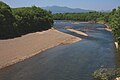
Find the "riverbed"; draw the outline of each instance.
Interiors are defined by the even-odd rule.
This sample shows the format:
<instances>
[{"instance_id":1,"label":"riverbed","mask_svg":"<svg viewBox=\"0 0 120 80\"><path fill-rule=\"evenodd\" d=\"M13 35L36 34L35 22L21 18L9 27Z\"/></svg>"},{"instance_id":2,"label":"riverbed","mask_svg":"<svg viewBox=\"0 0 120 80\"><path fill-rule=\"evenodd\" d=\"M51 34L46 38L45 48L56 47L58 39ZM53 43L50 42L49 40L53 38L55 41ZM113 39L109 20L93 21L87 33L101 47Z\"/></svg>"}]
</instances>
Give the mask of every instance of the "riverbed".
<instances>
[{"instance_id":1,"label":"riverbed","mask_svg":"<svg viewBox=\"0 0 120 80\"><path fill-rule=\"evenodd\" d=\"M71 44L62 45L49 49L45 51L40 54L38 54L35 56L18 63L0 70L0 80L94 80L92 76L92 74L96 69L103 68L112 68L116 67L115 50L114 38L111 32L110 32L105 29L106 27L105 25L101 24L92 24L84 22L64 21L55 21L54 26L54 28L64 33L81 38L82 38L82 40L78 42ZM86 34L86 36L78 33L79 31L85 34ZM72 29L74 30L69 30Z\"/></svg>"}]
</instances>

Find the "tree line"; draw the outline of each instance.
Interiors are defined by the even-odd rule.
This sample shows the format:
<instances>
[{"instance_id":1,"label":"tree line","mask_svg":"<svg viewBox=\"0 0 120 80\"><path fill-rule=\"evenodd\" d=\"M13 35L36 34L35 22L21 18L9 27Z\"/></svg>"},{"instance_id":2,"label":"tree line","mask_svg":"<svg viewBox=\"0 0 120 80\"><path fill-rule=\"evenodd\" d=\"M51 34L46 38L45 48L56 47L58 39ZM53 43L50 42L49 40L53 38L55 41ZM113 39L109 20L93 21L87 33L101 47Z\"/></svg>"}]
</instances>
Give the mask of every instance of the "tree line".
<instances>
[{"instance_id":1,"label":"tree line","mask_svg":"<svg viewBox=\"0 0 120 80\"><path fill-rule=\"evenodd\" d=\"M118 41L119 47L120 45L120 7L116 8L118 9L113 9L113 10L109 15L109 19L108 23L110 26L110 27L112 30L116 40Z\"/></svg>"},{"instance_id":2,"label":"tree line","mask_svg":"<svg viewBox=\"0 0 120 80\"><path fill-rule=\"evenodd\" d=\"M35 6L30 7L14 8L10 8L9 5L8 5L5 3L1 1L0 2L0 38L9 38L23 35L24 34L30 33L33 32L45 30L50 29L53 25L53 19L52 15L50 11L47 11Z\"/></svg>"},{"instance_id":3,"label":"tree line","mask_svg":"<svg viewBox=\"0 0 120 80\"><path fill-rule=\"evenodd\" d=\"M105 19L108 19L106 18L109 13L99 12L87 12L85 13L57 13L53 15L53 18L56 20L73 20L86 21L97 21L104 18ZM107 21L108 20L106 20L106 21Z\"/></svg>"},{"instance_id":4,"label":"tree line","mask_svg":"<svg viewBox=\"0 0 120 80\"><path fill-rule=\"evenodd\" d=\"M90 21L101 22L109 25L112 30L113 33L115 37L116 41L118 41L118 42L120 46L120 7L119 7L115 9L114 9L110 12L94 12L80 13L57 13L53 15L53 18L56 20L73 20L86 21Z\"/></svg>"}]
</instances>

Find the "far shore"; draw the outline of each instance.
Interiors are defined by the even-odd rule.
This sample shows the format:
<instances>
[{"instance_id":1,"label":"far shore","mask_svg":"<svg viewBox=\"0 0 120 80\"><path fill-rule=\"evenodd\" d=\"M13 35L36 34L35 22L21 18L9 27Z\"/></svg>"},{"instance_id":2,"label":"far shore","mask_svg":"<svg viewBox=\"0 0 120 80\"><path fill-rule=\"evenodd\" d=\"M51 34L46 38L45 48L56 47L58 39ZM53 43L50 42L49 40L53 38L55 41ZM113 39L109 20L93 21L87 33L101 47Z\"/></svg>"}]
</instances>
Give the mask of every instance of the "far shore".
<instances>
[{"instance_id":1,"label":"far shore","mask_svg":"<svg viewBox=\"0 0 120 80\"><path fill-rule=\"evenodd\" d=\"M41 32L31 33L18 38L11 39L5 40L0 40L0 69L13 64L24 60L25 59L29 58L37 54L38 54L43 51L53 47L57 46L61 44L69 44L77 42L83 39L64 33L54 29L49 29L49 30Z\"/></svg>"}]
</instances>

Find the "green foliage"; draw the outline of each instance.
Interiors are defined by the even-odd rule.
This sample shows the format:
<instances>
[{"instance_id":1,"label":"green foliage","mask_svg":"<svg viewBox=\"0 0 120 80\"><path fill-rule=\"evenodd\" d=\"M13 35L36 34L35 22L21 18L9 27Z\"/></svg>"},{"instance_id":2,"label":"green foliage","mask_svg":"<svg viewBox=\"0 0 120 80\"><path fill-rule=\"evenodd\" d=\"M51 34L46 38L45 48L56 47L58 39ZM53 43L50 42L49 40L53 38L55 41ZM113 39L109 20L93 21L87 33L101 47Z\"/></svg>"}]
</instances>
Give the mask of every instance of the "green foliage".
<instances>
[{"instance_id":1,"label":"green foliage","mask_svg":"<svg viewBox=\"0 0 120 80\"><path fill-rule=\"evenodd\" d=\"M105 17L109 17L106 15L110 13L95 12L88 12L86 13L62 13L64 14L60 13L54 14L53 16L55 20L73 20L86 21L95 21L100 20L98 18L102 17L103 20L107 21L108 18Z\"/></svg>"},{"instance_id":2,"label":"green foliage","mask_svg":"<svg viewBox=\"0 0 120 80\"><path fill-rule=\"evenodd\" d=\"M50 12L48 12L38 7L34 6L33 7L19 8L13 9L13 13L16 19L16 23L15 24L17 27L20 33L25 33L37 31L45 30L51 28L51 27L53 23L52 14L51 16Z\"/></svg>"},{"instance_id":3,"label":"green foliage","mask_svg":"<svg viewBox=\"0 0 120 80\"><path fill-rule=\"evenodd\" d=\"M115 37L119 44L120 46L120 7L116 8L118 9L113 9L113 12L112 10L109 22L111 28Z\"/></svg>"},{"instance_id":4,"label":"green foliage","mask_svg":"<svg viewBox=\"0 0 120 80\"><path fill-rule=\"evenodd\" d=\"M114 69L109 68L111 69L104 68L100 68L102 69L96 70L93 74L94 78L97 80L113 80L118 77L120 77L120 68Z\"/></svg>"},{"instance_id":5,"label":"green foliage","mask_svg":"<svg viewBox=\"0 0 120 80\"><path fill-rule=\"evenodd\" d=\"M38 7L34 6L30 7L16 8L12 9L6 4L2 2L0 2L0 26L1 24L0 29L0 38L6 38L18 36L23 34L27 34L27 33L39 31L48 29L52 27L53 25L53 20L52 15L50 11L49 12Z\"/></svg>"},{"instance_id":6,"label":"green foliage","mask_svg":"<svg viewBox=\"0 0 120 80\"><path fill-rule=\"evenodd\" d=\"M12 14L11 8L6 4L0 1L0 37L7 36L5 37L10 37L13 33L14 35L14 30L13 23L15 18L14 17Z\"/></svg>"}]
</instances>

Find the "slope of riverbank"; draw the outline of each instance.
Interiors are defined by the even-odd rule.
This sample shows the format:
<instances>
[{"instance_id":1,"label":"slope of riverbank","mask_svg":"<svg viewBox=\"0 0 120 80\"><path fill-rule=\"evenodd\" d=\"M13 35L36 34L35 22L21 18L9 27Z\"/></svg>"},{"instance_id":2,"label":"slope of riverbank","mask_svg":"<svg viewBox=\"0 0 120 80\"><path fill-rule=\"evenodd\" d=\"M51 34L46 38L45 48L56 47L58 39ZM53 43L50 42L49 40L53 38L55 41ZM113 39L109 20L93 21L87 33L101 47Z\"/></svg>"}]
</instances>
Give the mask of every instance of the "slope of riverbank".
<instances>
[{"instance_id":1,"label":"slope of riverbank","mask_svg":"<svg viewBox=\"0 0 120 80\"><path fill-rule=\"evenodd\" d=\"M5 40L0 40L0 68L2 68L6 66L10 65L23 60L27 58L31 57L49 48L51 48L58 45L62 44L73 43L78 41L81 40L80 38L72 36L73 35L66 34L53 29L51 29L46 31L33 33L26 35L25 35L21 37L13 39Z\"/></svg>"}]
</instances>

